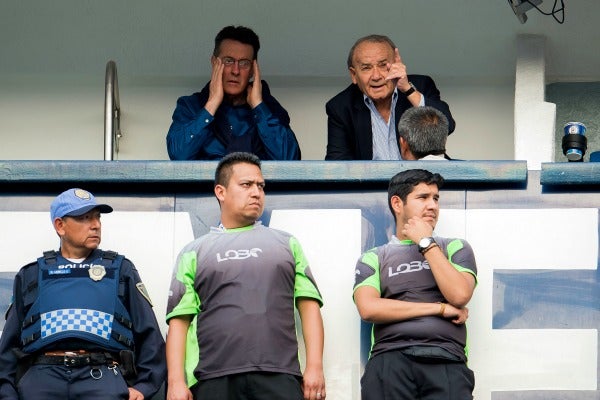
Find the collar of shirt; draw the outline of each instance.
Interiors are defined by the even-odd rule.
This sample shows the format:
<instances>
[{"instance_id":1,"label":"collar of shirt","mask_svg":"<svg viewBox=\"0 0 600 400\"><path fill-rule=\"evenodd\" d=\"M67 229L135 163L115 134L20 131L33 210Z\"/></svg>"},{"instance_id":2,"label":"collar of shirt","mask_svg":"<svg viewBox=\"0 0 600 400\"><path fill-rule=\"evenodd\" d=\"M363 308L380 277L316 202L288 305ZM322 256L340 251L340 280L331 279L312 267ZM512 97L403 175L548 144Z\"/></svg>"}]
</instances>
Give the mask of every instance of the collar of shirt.
<instances>
[{"instance_id":1,"label":"collar of shirt","mask_svg":"<svg viewBox=\"0 0 600 400\"><path fill-rule=\"evenodd\" d=\"M389 241L389 244L404 244L402 245L411 244L415 244L410 239L406 239L402 240L398 239L395 235L392 235Z\"/></svg>"},{"instance_id":2,"label":"collar of shirt","mask_svg":"<svg viewBox=\"0 0 600 400\"><path fill-rule=\"evenodd\" d=\"M385 121L370 98L363 94L365 105L370 109L372 132L373 154L373 160L400 160L401 157L396 135L395 118L395 108L398 98L398 91L395 87L392 97L389 121Z\"/></svg>"},{"instance_id":3,"label":"collar of shirt","mask_svg":"<svg viewBox=\"0 0 600 400\"><path fill-rule=\"evenodd\" d=\"M261 220L257 220L251 225L249 225L245 227L229 229L225 228L222 223L219 223L219 225L210 227L210 231L213 232L225 232L229 230L242 229L244 229L250 227L256 227L262 225L262 221Z\"/></svg>"},{"instance_id":4,"label":"collar of shirt","mask_svg":"<svg viewBox=\"0 0 600 400\"><path fill-rule=\"evenodd\" d=\"M419 159L422 160L428 160L443 161L447 161L447 159L442 155L436 155L430 154L426 156Z\"/></svg>"}]
</instances>

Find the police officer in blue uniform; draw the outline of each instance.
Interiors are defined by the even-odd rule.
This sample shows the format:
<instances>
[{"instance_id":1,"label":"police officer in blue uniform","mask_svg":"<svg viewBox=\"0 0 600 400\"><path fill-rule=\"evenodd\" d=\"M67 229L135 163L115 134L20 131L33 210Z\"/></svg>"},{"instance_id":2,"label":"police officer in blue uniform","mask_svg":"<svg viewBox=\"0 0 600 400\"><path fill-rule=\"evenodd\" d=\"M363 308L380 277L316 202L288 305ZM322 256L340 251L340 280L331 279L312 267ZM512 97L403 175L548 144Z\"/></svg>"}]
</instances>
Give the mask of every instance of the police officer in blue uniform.
<instances>
[{"instance_id":1,"label":"police officer in blue uniform","mask_svg":"<svg viewBox=\"0 0 600 400\"><path fill-rule=\"evenodd\" d=\"M51 220L60 240L60 251L47 251L37 261L23 267L15 277L12 303L6 314L6 323L0 339L0 399L61 399L124 399L135 400L150 399L161 387L166 376L165 345L148 294L132 262L117 253L98 249L101 239L101 214L114 211L108 204L98 204L90 192L80 189L69 189L56 197L51 206Z\"/></svg>"}]
</instances>

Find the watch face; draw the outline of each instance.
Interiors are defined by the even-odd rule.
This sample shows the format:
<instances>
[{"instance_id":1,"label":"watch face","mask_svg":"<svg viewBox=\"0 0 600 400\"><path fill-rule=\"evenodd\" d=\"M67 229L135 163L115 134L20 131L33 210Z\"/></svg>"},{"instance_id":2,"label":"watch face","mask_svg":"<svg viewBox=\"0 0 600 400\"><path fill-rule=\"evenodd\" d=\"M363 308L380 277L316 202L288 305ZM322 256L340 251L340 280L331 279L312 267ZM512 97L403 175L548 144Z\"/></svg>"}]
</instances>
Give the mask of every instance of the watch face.
<instances>
[{"instance_id":1,"label":"watch face","mask_svg":"<svg viewBox=\"0 0 600 400\"><path fill-rule=\"evenodd\" d=\"M433 240L429 237L427 237L420 240L418 246L422 249L426 248L430 246Z\"/></svg>"}]
</instances>

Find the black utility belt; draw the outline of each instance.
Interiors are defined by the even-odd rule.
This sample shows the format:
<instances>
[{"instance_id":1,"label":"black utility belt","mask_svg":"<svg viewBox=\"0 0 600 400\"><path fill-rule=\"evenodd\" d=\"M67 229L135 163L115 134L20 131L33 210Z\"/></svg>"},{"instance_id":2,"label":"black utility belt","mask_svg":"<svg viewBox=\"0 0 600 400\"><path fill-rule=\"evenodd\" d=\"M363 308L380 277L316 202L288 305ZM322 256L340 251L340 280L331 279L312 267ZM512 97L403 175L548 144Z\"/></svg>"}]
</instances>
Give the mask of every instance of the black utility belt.
<instances>
[{"instance_id":1,"label":"black utility belt","mask_svg":"<svg viewBox=\"0 0 600 400\"><path fill-rule=\"evenodd\" d=\"M81 354L73 353L75 354L55 355L39 355L33 359L33 364L62 365L69 367L79 367L91 365L112 365L118 362L117 358L108 353L85 353Z\"/></svg>"}]
</instances>

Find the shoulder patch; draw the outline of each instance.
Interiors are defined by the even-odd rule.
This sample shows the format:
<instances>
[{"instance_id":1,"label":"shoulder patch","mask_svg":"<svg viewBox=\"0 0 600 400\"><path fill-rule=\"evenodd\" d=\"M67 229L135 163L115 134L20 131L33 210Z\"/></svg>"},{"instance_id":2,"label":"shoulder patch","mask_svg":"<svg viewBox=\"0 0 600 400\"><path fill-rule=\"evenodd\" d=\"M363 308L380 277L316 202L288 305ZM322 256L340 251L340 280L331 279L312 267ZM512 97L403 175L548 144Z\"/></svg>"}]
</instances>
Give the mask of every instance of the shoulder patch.
<instances>
[{"instance_id":1,"label":"shoulder patch","mask_svg":"<svg viewBox=\"0 0 600 400\"><path fill-rule=\"evenodd\" d=\"M140 282L136 284L136 286L141 295L147 300L149 304L153 307L153 303L152 302L145 286L142 282Z\"/></svg>"}]
</instances>

